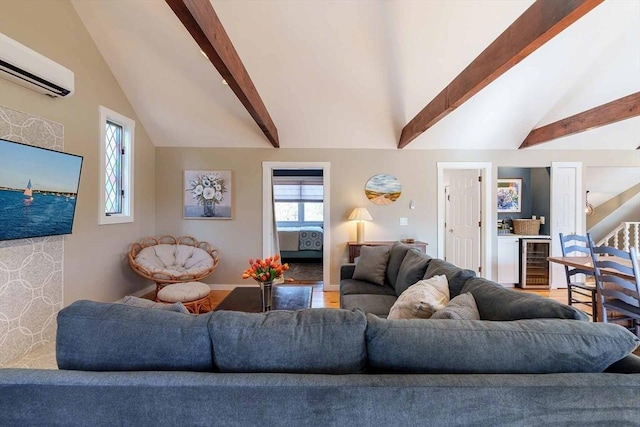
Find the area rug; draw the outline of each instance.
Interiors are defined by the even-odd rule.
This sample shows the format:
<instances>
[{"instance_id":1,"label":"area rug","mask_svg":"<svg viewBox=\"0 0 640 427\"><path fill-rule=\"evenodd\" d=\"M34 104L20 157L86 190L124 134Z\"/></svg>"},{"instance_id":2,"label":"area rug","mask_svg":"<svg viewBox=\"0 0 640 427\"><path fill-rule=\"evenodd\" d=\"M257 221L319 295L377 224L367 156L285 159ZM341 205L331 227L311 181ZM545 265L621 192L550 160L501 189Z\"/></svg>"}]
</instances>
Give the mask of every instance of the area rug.
<instances>
[{"instance_id":1,"label":"area rug","mask_svg":"<svg viewBox=\"0 0 640 427\"><path fill-rule=\"evenodd\" d=\"M308 282L315 282L323 280L323 263L288 263L290 268L285 274L285 279L292 279L297 282L301 281Z\"/></svg>"}]
</instances>

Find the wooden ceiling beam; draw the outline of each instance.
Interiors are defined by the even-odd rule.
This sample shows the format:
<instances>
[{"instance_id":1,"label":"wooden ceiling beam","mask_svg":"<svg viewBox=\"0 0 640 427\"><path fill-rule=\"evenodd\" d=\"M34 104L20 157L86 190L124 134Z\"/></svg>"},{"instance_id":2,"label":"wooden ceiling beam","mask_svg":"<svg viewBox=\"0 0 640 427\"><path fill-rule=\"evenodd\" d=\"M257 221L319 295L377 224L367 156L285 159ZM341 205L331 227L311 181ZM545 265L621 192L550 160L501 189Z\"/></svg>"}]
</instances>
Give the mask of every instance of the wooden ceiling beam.
<instances>
[{"instance_id":1,"label":"wooden ceiling beam","mask_svg":"<svg viewBox=\"0 0 640 427\"><path fill-rule=\"evenodd\" d=\"M477 57L446 87L404 127L397 148L403 148L425 131L458 107L555 36L600 4L603 0L538 0L530 7Z\"/></svg>"},{"instance_id":2,"label":"wooden ceiling beam","mask_svg":"<svg viewBox=\"0 0 640 427\"><path fill-rule=\"evenodd\" d=\"M241 60L209 0L165 0L227 83L264 133L272 145L278 149L279 142L277 129Z\"/></svg>"},{"instance_id":3,"label":"wooden ceiling beam","mask_svg":"<svg viewBox=\"0 0 640 427\"><path fill-rule=\"evenodd\" d=\"M531 131L519 148L522 149L545 143L555 139L603 126L640 115L640 92L635 93L552 123L535 129Z\"/></svg>"}]
</instances>

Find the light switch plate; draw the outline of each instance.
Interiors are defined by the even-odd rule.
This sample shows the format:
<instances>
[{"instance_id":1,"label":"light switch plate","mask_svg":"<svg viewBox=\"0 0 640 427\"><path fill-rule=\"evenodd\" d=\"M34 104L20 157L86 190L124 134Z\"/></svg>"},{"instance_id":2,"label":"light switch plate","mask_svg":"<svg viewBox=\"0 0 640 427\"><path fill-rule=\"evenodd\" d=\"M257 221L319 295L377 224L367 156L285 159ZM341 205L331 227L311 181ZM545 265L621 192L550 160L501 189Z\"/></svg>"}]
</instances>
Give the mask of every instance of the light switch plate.
<instances>
[{"instance_id":1,"label":"light switch plate","mask_svg":"<svg viewBox=\"0 0 640 427\"><path fill-rule=\"evenodd\" d=\"M401 217L400 220L400 225L404 226L408 225L408 218L404 217Z\"/></svg>"}]
</instances>

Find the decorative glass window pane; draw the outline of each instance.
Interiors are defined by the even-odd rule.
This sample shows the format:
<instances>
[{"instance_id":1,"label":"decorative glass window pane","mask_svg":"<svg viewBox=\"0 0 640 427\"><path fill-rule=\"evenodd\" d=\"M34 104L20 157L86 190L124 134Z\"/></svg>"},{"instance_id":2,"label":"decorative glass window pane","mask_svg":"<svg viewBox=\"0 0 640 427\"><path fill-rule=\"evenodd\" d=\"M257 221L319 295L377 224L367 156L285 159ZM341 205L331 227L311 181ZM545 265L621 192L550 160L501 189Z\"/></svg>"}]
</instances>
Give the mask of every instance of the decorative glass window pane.
<instances>
[{"instance_id":1,"label":"decorative glass window pane","mask_svg":"<svg viewBox=\"0 0 640 427\"><path fill-rule=\"evenodd\" d=\"M311 202L305 202L304 205L304 222L323 222L323 203Z\"/></svg>"},{"instance_id":2,"label":"decorative glass window pane","mask_svg":"<svg viewBox=\"0 0 640 427\"><path fill-rule=\"evenodd\" d=\"M275 202L275 213L276 221L295 222L299 221L299 216L298 203L293 203Z\"/></svg>"},{"instance_id":3,"label":"decorative glass window pane","mask_svg":"<svg viewBox=\"0 0 640 427\"><path fill-rule=\"evenodd\" d=\"M122 166L123 148L122 143L123 127L107 120L106 125L105 140L105 214L118 214L122 213L122 199L123 195L122 188Z\"/></svg>"}]
</instances>

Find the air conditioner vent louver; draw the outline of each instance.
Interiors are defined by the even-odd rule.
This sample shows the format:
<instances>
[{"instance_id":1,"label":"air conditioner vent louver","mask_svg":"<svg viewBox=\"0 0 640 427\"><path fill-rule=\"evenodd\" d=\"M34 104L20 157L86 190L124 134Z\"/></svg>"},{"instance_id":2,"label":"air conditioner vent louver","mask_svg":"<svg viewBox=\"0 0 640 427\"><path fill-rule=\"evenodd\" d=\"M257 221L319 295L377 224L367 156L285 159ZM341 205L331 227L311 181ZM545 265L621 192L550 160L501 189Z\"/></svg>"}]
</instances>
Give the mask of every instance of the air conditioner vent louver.
<instances>
[{"instance_id":1,"label":"air conditioner vent louver","mask_svg":"<svg viewBox=\"0 0 640 427\"><path fill-rule=\"evenodd\" d=\"M51 97L66 97L72 95L74 90L74 73L70 70L23 45L16 41L0 33L0 77L7 79L33 90Z\"/></svg>"}]
</instances>

